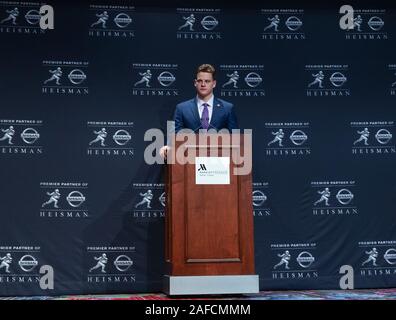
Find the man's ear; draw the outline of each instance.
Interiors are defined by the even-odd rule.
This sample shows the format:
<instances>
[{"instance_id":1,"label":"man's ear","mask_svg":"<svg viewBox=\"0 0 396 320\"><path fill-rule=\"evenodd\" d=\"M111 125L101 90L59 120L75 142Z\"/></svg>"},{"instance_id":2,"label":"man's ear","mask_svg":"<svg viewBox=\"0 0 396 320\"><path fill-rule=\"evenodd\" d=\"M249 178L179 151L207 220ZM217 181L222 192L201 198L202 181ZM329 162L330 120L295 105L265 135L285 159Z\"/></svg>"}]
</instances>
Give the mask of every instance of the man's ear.
<instances>
[{"instance_id":1,"label":"man's ear","mask_svg":"<svg viewBox=\"0 0 396 320\"><path fill-rule=\"evenodd\" d=\"M215 88L217 83L217 81L216 80L212 81L214 82L213 88Z\"/></svg>"}]
</instances>

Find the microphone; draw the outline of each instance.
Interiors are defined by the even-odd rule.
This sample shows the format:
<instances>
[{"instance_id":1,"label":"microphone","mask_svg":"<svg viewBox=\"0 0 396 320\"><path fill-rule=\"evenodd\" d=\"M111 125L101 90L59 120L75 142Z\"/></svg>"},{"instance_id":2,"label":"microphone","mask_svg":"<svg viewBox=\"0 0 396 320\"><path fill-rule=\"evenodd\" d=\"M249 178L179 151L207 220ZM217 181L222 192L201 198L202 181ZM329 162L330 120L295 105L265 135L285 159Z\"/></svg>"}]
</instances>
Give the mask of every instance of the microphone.
<instances>
[{"instance_id":1,"label":"microphone","mask_svg":"<svg viewBox=\"0 0 396 320\"><path fill-rule=\"evenodd\" d=\"M206 129L203 128L202 125L202 124L198 127L193 130L195 134L198 130L202 129L203 130L215 129L217 131L218 131L216 127L210 123L209 122L209 127Z\"/></svg>"},{"instance_id":2,"label":"microphone","mask_svg":"<svg viewBox=\"0 0 396 320\"><path fill-rule=\"evenodd\" d=\"M184 128L180 129L177 133L181 132L182 134L184 130L185 131L192 130L194 134L195 133L199 130L202 129L203 129L202 124L194 129Z\"/></svg>"},{"instance_id":3,"label":"microphone","mask_svg":"<svg viewBox=\"0 0 396 320\"><path fill-rule=\"evenodd\" d=\"M202 127L202 123L201 125L194 129L193 131L195 134L198 130L203 129Z\"/></svg>"},{"instance_id":4,"label":"microphone","mask_svg":"<svg viewBox=\"0 0 396 320\"><path fill-rule=\"evenodd\" d=\"M216 130L217 131L219 130L209 122L208 125L210 126L206 129L204 130L208 130L212 128ZM201 117L200 121L201 119L201 125L192 131L194 131L194 134L197 130L202 129L203 129L202 124L202 120L203 120ZM208 118L207 120L209 120Z\"/></svg>"},{"instance_id":5,"label":"microphone","mask_svg":"<svg viewBox=\"0 0 396 320\"><path fill-rule=\"evenodd\" d=\"M210 123L209 122L209 126L208 129L212 128L216 130L217 132L218 130L218 129Z\"/></svg>"}]
</instances>

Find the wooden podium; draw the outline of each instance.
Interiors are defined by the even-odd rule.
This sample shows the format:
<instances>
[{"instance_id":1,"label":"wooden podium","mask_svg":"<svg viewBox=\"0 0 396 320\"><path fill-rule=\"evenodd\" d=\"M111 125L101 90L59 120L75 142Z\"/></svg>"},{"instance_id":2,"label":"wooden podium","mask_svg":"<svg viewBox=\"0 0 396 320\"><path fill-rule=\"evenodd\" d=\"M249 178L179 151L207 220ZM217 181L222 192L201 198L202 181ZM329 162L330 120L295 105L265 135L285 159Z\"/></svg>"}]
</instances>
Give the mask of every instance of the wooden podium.
<instances>
[{"instance_id":1,"label":"wooden podium","mask_svg":"<svg viewBox=\"0 0 396 320\"><path fill-rule=\"evenodd\" d=\"M176 141L174 147L174 154L182 153L190 159L190 163L180 164L177 160L172 164L167 163L165 190L166 190L165 245L166 273L164 277L164 292L170 295L207 294L230 294L255 293L259 292L258 279L254 267L254 244L252 194L252 182L251 173L244 175L233 175L234 168L244 164L236 164L231 160L232 156L237 157L244 154L243 136L240 140L241 144L235 145L226 143L216 135L206 135L205 144L200 143L197 134L193 139L198 143L187 143L183 141ZM219 159L229 158L229 183L211 184L206 184L205 179L217 179L212 177L220 172L223 178L228 174L223 170L213 169L212 163ZM203 175L204 182L197 183L198 174ZM196 158L205 151L208 157ZM205 160L210 160L210 164L204 164Z\"/></svg>"}]
</instances>

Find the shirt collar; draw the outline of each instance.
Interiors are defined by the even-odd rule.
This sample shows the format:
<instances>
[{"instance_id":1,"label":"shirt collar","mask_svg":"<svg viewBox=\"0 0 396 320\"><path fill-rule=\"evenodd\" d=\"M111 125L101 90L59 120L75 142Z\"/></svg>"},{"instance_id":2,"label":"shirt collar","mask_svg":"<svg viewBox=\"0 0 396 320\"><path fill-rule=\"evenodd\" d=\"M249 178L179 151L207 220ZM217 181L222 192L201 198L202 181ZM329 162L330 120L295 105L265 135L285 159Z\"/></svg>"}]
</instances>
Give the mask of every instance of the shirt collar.
<instances>
[{"instance_id":1,"label":"shirt collar","mask_svg":"<svg viewBox=\"0 0 396 320\"><path fill-rule=\"evenodd\" d=\"M211 98L206 102L202 100L197 96L197 102L199 107L203 107L201 106L205 103L207 103L209 107L213 107L214 101L214 95L212 94Z\"/></svg>"}]
</instances>

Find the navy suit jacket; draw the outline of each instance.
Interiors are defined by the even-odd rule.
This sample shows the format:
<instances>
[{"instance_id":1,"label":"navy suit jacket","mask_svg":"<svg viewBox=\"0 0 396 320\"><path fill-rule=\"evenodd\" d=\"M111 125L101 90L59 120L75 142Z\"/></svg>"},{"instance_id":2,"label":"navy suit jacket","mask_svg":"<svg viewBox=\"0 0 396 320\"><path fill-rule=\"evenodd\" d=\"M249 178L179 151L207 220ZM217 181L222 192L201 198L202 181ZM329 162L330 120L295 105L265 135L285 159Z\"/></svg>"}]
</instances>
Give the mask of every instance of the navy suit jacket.
<instances>
[{"instance_id":1,"label":"navy suit jacket","mask_svg":"<svg viewBox=\"0 0 396 320\"><path fill-rule=\"evenodd\" d=\"M182 128L188 128L194 131L197 131L202 128L198 110L197 102L197 98L196 98L180 103L176 107L174 115L175 127L175 133L179 132ZM226 128L231 132L232 129L239 129L233 106L234 105L221 99L215 97L213 103L213 109L212 116L210 121L209 128L210 129L220 130Z\"/></svg>"}]
</instances>

